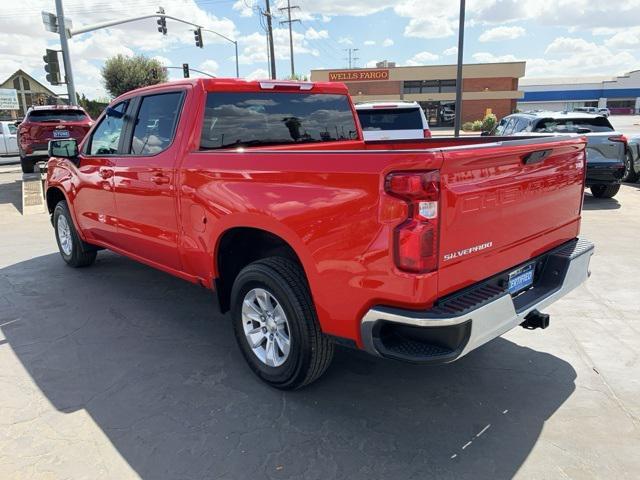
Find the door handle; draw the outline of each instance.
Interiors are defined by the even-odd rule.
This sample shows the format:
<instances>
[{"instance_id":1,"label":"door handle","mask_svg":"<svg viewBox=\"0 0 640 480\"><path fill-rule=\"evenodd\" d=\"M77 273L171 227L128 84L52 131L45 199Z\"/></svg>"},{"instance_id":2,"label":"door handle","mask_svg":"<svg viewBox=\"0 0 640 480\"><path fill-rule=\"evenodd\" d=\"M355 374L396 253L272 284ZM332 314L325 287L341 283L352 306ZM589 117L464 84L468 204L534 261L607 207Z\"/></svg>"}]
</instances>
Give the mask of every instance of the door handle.
<instances>
[{"instance_id":1,"label":"door handle","mask_svg":"<svg viewBox=\"0 0 640 480\"><path fill-rule=\"evenodd\" d=\"M170 182L170 178L162 173L158 173L152 176L152 180L155 184L159 185L163 184L167 184Z\"/></svg>"},{"instance_id":2,"label":"door handle","mask_svg":"<svg viewBox=\"0 0 640 480\"><path fill-rule=\"evenodd\" d=\"M102 168L99 171L99 175L104 179L108 179L112 177L113 177L114 171L110 169Z\"/></svg>"}]
</instances>

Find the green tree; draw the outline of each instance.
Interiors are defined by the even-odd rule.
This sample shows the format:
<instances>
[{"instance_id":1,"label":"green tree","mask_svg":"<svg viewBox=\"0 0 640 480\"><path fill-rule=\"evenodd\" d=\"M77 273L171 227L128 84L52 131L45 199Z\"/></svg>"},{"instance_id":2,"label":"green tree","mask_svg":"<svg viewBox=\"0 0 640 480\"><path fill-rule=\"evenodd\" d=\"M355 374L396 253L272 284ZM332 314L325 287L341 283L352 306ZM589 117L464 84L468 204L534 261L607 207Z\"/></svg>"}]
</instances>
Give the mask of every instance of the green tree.
<instances>
[{"instance_id":1,"label":"green tree","mask_svg":"<svg viewBox=\"0 0 640 480\"><path fill-rule=\"evenodd\" d=\"M158 60L141 55L130 57L119 54L114 57L107 59L102 69L102 74L105 88L114 98L126 92L137 88L156 84L166 82L168 78L166 71Z\"/></svg>"},{"instance_id":2,"label":"green tree","mask_svg":"<svg viewBox=\"0 0 640 480\"><path fill-rule=\"evenodd\" d=\"M109 103L108 99L102 100L99 99L95 100L89 100L82 92L78 98L78 103L89 115L92 119L97 119L101 113L108 104Z\"/></svg>"}]
</instances>

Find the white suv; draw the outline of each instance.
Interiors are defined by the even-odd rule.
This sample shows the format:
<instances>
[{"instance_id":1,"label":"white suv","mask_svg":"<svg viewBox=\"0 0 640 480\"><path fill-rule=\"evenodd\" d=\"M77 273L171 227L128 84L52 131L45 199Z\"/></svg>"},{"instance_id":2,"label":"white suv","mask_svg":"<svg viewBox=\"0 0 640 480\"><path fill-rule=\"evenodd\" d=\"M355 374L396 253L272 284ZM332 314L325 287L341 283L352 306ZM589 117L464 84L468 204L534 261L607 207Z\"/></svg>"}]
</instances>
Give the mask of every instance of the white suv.
<instances>
[{"instance_id":1,"label":"white suv","mask_svg":"<svg viewBox=\"0 0 640 480\"><path fill-rule=\"evenodd\" d=\"M390 140L407 139L430 138L431 134L425 114L417 102L403 102L372 102L356 104L356 109L362 128L365 140Z\"/></svg>"}]
</instances>

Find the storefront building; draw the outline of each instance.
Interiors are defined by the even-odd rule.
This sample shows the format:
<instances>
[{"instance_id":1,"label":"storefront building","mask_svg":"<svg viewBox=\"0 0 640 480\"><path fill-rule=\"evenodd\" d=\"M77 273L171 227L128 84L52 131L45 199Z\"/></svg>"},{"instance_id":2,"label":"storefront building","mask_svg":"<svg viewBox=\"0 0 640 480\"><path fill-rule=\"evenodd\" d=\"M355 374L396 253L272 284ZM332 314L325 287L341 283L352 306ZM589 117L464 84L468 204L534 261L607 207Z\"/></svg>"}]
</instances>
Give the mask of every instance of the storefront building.
<instances>
[{"instance_id":1,"label":"storefront building","mask_svg":"<svg viewBox=\"0 0 640 480\"><path fill-rule=\"evenodd\" d=\"M588 107L609 108L612 114L635 114L640 113L640 71L633 71L619 77L586 77L535 79L524 79L521 83L521 88L524 92L524 98L518 102L518 108L523 111L532 110L570 111L577 107Z\"/></svg>"},{"instance_id":2,"label":"storefront building","mask_svg":"<svg viewBox=\"0 0 640 480\"><path fill-rule=\"evenodd\" d=\"M364 69L324 69L311 71L311 81L319 81L342 82L346 84L354 102L383 101L417 101L423 108L431 126L452 126L455 115L456 65L441 65L396 67L394 63L385 61L377 63L376 68ZM524 94L518 89L519 81L525 74L525 62L511 62L488 64L468 64L463 66L462 122L482 119L488 108L500 118L515 111L517 102Z\"/></svg>"}]
</instances>

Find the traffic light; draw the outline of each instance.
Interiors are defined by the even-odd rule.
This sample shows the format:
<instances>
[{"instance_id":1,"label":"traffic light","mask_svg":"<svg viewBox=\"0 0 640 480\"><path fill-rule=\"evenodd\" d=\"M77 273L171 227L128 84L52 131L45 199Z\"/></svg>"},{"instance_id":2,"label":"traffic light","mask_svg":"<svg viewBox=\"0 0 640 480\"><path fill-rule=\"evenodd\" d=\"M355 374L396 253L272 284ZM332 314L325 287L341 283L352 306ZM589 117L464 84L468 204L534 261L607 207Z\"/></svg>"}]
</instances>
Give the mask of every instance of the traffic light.
<instances>
[{"instance_id":1,"label":"traffic light","mask_svg":"<svg viewBox=\"0 0 640 480\"><path fill-rule=\"evenodd\" d=\"M183 70L183 74L184 78L189 78L189 65L188 63L184 63L182 64Z\"/></svg>"},{"instance_id":2,"label":"traffic light","mask_svg":"<svg viewBox=\"0 0 640 480\"><path fill-rule=\"evenodd\" d=\"M164 35L168 34L167 33L167 29L166 18L162 15L157 21L158 27L158 31Z\"/></svg>"},{"instance_id":3,"label":"traffic light","mask_svg":"<svg viewBox=\"0 0 640 480\"><path fill-rule=\"evenodd\" d=\"M203 47L202 30L199 26L194 32L195 42L196 46L200 48L204 48Z\"/></svg>"},{"instance_id":4,"label":"traffic light","mask_svg":"<svg viewBox=\"0 0 640 480\"><path fill-rule=\"evenodd\" d=\"M47 74L46 79L50 84L55 85L61 85L60 71L60 67L58 59L58 51L50 49L46 49L46 55L42 57L45 63L44 69Z\"/></svg>"}]
</instances>

